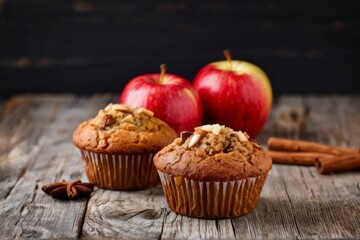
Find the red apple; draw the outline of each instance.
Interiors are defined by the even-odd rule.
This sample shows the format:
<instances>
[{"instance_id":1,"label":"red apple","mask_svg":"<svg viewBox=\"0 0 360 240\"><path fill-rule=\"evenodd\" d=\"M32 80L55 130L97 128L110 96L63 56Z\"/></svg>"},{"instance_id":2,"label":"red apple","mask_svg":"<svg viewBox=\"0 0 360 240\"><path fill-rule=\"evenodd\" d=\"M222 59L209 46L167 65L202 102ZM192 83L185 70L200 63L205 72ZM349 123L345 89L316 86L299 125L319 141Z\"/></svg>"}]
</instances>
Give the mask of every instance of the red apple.
<instances>
[{"instance_id":1,"label":"red apple","mask_svg":"<svg viewBox=\"0 0 360 240\"><path fill-rule=\"evenodd\" d=\"M195 77L194 86L198 92L202 102L204 113L204 119L205 123L218 123L232 128L236 130L241 130L247 132L253 139L261 131L270 113L272 102L272 90L270 82L267 76L260 68L253 64L248 62L236 60L231 60L230 52L225 49L224 54L227 60L210 63L202 68Z\"/></svg>"},{"instance_id":2,"label":"red apple","mask_svg":"<svg viewBox=\"0 0 360 240\"><path fill-rule=\"evenodd\" d=\"M202 115L202 108L201 101L198 94L189 81L181 77L171 74L165 74L166 69L166 65L164 64L160 66L161 70L161 74L149 74L138 76L131 80L125 87L120 97L120 103L135 107L144 107L154 112L155 116L166 122L179 133L182 131L193 131L194 127L201 125Z\"/></svg>"}]
</instances>

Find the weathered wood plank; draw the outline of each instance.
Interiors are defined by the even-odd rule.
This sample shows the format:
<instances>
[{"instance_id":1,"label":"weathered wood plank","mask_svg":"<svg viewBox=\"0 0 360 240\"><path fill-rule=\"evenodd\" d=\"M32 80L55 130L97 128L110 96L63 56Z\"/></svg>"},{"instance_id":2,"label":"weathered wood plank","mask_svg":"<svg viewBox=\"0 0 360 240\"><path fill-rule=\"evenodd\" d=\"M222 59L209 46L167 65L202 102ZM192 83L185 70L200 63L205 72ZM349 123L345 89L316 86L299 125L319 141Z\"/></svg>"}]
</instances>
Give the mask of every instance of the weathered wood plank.
<instances>
[{"instance_id":1,"label":"weathered wood plank","mask_svg":"<svg viewBox=\"0 0 360 240\"><path fill-rule=\"evenodd\" d=\"M339 115L341 120L342 128L345 133L346 138L345 140L348 145L355 147L359 147L360 145L360 96L353 96L351 97L346 97L345 100L339 109Z\"/></svg>"},{"instance_id":2,"label":"weathered wood plank","mask_svg":"<svg viewBox=\"0 0 360 240\"><path fill-rule=\"evenodd\" d=\"M93 237L97 238L102 237L119 237L123 239L131 239L135 238L150 239L155 239L159 238L162 230L163 220L165 216L169 211L167 207L161 187L151 189L131 192L114 191L98 189L89 201L87 212L82 233L85 238Z\"/></svg>"},{"instance_id":3,"label":"weathered wood plank","mask_svg":"<svg viewBox=\"0 0 360 240\"><path fill-rule=\"evenodd\" d=\"M308 116L308 107L304 103L303 97L299 95L292 95L290 96L281 96L274 99L273 106L271 113L268 120L261 133L256 139L264 147L266 147L266 143L268 138L275 135L287 138L298 138L300 133L304 131L305 126Z\"/></svg>"},{"instance_id":4,"label":"weathered wood plank","mask_svg":"<svg viewBox=\"0 0 360 240\"><path fill-rule=\"evenodd\" d=\"M342 146L347 146L360 147L360 131L359 127L360 117L360 96L343 97L335 96L324 98L317 98L316 96L308 98L309 104L315 105L314 109L320 114L316 115L317 121L318 141L323 141ZM352 173L346 173L333 176L334 182L341 184L350 192L354 193L359 199L360 194L359 175L357 171ZM327 115L324 109L328 109L329 113Z\"/></svg>"},{"instance_id":5,"label":"weathered wood plank","mask_svg":"<svg viewBox=\"0 0 360 240\"><path fill-rule=\"evenodd\" d=\"M274 165L268 180L264 188L259 204L253 213L242 218L233 219L236 235L251 238L317 238L321 237L330 238L349 238L359 236L360 232L358 228L360 221L360 205L358 184L360 177L358 173L346 173L334 176L320 176L312 167L303 167ZM297 137L304 139L311 139L333 144L348 145L345 140L346 131L341 124L342 112L349 103L345 98L309 97L302 101L305 105L310 107L310 113L304 129ZM283 99L286 107L291 107L291 98L285 97ZM282 106L275 106L274 111L280 110ZM283 135L275 131L273 135Z\"/></svg>"},{"instance_id":6,"label":"weathered wood plank","mask_svg":"<svg viewBox=\"0 0 360 240\"><path fill-rule=\"evenodd\" d=\"M55 200L41 192L40 186L46 183L60 180L64 178L68 179L81 178L85 181L81 162L79 160L71 141L71 134L78 123L83 120L96 113L98 109L104 107L112 98L112 96L104 96L84 97L80 98L72 96L66 96L61 99L54 97L54 101L60 102L51 115L52 120L46 123L44 127L43 132L36 142L30 147L39 149L37 153L30 157L19 149L17 150L22 157L28 158L28 162L20 178L8 196L4 200L0 202L0 219L4 219L0 224L0 237L5 238L61 238L70 237L74 238L78 237L81 231L83 218L86 210L87 199L70 202ZM35 118L26 123L31 127L38 120ZM14 161L11 154L4 161ZM46 105L47 101L44 101L41 105ZM32 100L24 98L29 102Z\"/></svg>"},{"instance_id":7,"label":"weathered wood plank","mask_svg":"<svg viewBox=\"0 0 360 240\"><path fill-rule=\"evenodd\" d=\"M225 239L229 239L234 238L234 235L230 221L221 220L221 231L223 235L220 235L218 221L212 220L208 220L191 218L175 214L174 212L170 212L164 220L163 232L161 236L162 239L208 239L213 238L217 239L220 238ZM228 231L230 228L230 234Z\"/></svg>"},{"instance_id":8,"label":"weathered wood plank","mask_svg":"<svg viewBox=\"0 0 360 240\"><path fill-rule=\"evenodd\" d=\"M356 173L349 173L333 176L320 176L314 168L290 166L274 165L268 180L264 188L260 202L253 213L241 218L233 219L236 235L248 238L317 238L321 237L330 238L345 238L358 237L360 233L358 229L360 222L359 216L360 210L359 190L357 184L360 180L360 176ZM344 98L336 97L332 98L324 97L314 97L304 98L291 96L278 99L273 111L273 115L267 124L280 124L284 119L273 119L280 113L299 112L295 109L305 109L310 108L310 114L299 114L304 117L305 122L303 128L297 128L291 120L289 124L281 124L290 127L280 129L267 126L264 130L270 131L269 135L283 136L315 140L333 144L348 145L350 142L344 142L346 131L341 124L343 114L341 112L348 103ZM355 103L348 106L360 106ZM352 107L350 112L355 111Z\"/></svg>"},{"instance_id":9,"label":"weathered wood plank","mask_svg":"<svg viewBox=\"0 0 360 240\"><path fill-rule=\"evenodd\" d=\"M38 143L39 137L44 131L44 126L52 122L58 111L59 106L65 104L71 99L68 97L62 97L46 96L36 97L26 96L22 97L20 96L9 99L6 103L0 117L0 176L0 200L5 199L18 179L25 171L26 166L31 162L40 149Z\"/></svg>"},{"instance_id":10,"label":"weathered wood plank","mask_svg":"<svg viewBox=\"0 0 360 240\"><path fill-rule=\"evenodd\" d=\"M231 220L227 219L218 221L212 220L205 220L190 218L175 214L168 208L161 186L152 189L140 191L130 192L113 191L98 189L88 203L88 209L84 223L84 227L82 233L84 238L115 237L119 237L123 239L189 239L197 239L201 238L206 239L212 238L229 239L234 239L234 234L231 223Z\"/></svg>"},{"instance_id":11,"label":"weathered wood plank","mask_svg":"<svg viewBox=\"0 0 360 240\"><path fill-rule=\"evenodd\" d=\"M54 200L42 193L39 188L42 184L63 179L85 178L78 154L71 142L71 133L78 123L94 114L109 101L116 102L119 96L101 95L90 97L80 97L72 96L43 98L26 96L19 104L6 109L7 114L0 115L0 141L12 143L12 148L0 147L0 166L7 163L10 168L0 168L1 186L6 186L7 180L12 183L3 190L3 197L0 201L0 238L74 238L78 237L89 238L151 239L155 238L172 239L195 239L218 238L223 239L246 238L360 238L360 210L360 176L357 171L329 176L321 176L311 167L301 167L281 165L274 165L263 190L259 204L253 212L240 218L219 220L208 220L189 218L175 214L168 207L161 187L140 191L131 192L111 191L96 188L88 203L84 200L71 202ZM333 144L359 146L360 142L360 130L358 124L360 120L360 97L283 96L275 100L272 114L263 132L258 138L262 146L266 144L267 137L271 135L315 140ZM14 172L14 176L6 173L7 169ZM25 120L18 120L22 116L30 116ZM16 170L16 166L21 166L22 170Z\"/></svg>"},{"instance_id":12,"label":"weathered wood plank","mask_svg":"<svg viewBox=\"0 0 360 240\"><path fill-rule=\"evenodd\" d=\"M312 184L314 195L318 194L318 202L324 205L325 210L322 214L326 214L324 218L329 217L329 223L332 223L331 228L327 229L329 236L337 238L350 238L355 235L359 237L360 232L358 227L360 224L360 203L358 183L360 182L360 175L356 171L330 176L315 175L316 184ZM315 96L311 96L304 101L312 108L309 121L312 121L317 133L317 141L343 146L355 146L359 147L360 135L354 136L350 140L349 135L353 130L345 124L347 118L348 120L360 122L359 112L360 108L359 101L359 96L347 97L331 96L320 98ZM353 113L345 115L348 110ZM341 207L336 208L337 204Z\"/></svg>"}]
</instances>

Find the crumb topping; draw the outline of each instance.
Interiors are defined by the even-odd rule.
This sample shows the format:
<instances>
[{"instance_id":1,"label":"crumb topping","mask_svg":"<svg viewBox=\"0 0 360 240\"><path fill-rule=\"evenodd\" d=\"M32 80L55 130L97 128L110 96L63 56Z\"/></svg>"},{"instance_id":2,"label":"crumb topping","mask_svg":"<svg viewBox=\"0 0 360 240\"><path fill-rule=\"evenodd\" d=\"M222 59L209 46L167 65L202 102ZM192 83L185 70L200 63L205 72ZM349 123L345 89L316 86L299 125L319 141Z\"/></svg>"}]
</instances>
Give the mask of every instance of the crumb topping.
<instances>
[{"instance_id":1,"label":"crumb topping","mask_svg":"<svg viewBox=\"0 0 360 240\"><path fill-rule=\"evenodd\" d=\"M128 131L144 131L151 132L158 131L161 127L162 123L157 119L153 117L154 113L151 111L144 108L132 108L126 105L118 104L109 104L106 108L99 111L96 117L92 119L90 125L98 130L102 130L111 133L119 129L124 129Z\"/></svg>"},{"instance_id":2,"label":"crumb topping","mask_svg":"<svg viewBox=\"0 0 360 240\"><path fill-rule=\"evenodd\" d=\"M172 144L172 150L189 151L196 151L197 156L202 157L212 156L216 154L223 153L227 153L235 151L239 152L246 157L248 157L256 151L262 149L255 141L251 141L247 133L239 131L235 131L230 128L216 124L212 125L205 125L195 128L195 132L182 132L180 138L177 138Z\"/></svg>"},{"instance_id":3,"label":"crumb topping","mask_svg":"<svg viewBox=\"0 0 360 240\"><path fill-rule=\"evenodd\" d=\"M102 148L107 148L109 145L109 139L113 133L119 130L123 130L132 132L136 133L136 137L135 142L143 144L147 144L149 140L146 133L149 133L158 131L163 127L165 123L158 119L154 117L154 113L148 109L142 108L132 108L126 105L118 104L109 104L108 106L98 112L97 116L90 120L90 125L97 133L97 138L98 146Z\"/></svg>"},{"instance_id":4,"label":"crumb topping","mask_svg":"<svg viewBox=\"0 0 360 240\"><path fill-rule=\"evenodd\" d=\"M153 112L143 108L134 108L120 104L110 104L100 111L96 116L90 119L84 121L78 125L73 134L73 143L80 149L98 153L113 154L136 154L153 153L157 152L170 143L179 135L165 122L160 119L155 117Z\"/></svg>"}]
</instances>

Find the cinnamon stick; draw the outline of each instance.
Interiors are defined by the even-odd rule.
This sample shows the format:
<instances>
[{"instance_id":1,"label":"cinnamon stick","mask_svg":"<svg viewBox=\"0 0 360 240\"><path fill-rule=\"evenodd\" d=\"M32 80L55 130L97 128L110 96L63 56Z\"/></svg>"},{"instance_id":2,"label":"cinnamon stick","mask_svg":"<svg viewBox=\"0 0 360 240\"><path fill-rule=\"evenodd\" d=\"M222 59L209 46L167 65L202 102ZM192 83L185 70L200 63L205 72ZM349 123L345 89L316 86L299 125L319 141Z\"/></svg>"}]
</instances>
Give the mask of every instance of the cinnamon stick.
<instances>
[{"instance_id":1,"label":"cinnamon stick","mask_svg":"<svg viewBox=\"0 0 360 240\"><path fill-rule=\"evenodd\" d=\"M51 195L54 198L58 198L62 199L66 198L71 199L75 199L78 197L86 197L90 196L94 188L94 184L90 183L83 183L79 180L77 180L70 182L66 182L64 179L60 182L52 183L44 185L43 185L41 189L46 193Z\"/></svg>"},{"instance_id":2,"label":"cinnamon stick","mask_svg":"<svg viewBox=\"0 0 360 240\"><path fill-rule=\"evenodd\" d=\"M360 154L347 154L349 155L337 156L336 156L332 158L323 158L317 159L315 164L317 171L321 174L333 173L338 172L348 171L358 169L360 169Z\"/></svg>"},{"instance_id":3,"label":"cinnamon stick","mask_svg":"<svg viewBox=\"0 0 360 240\"><path fill-rule=\"evenodd\" d=\"M77 183L79 183L82 181L78 180L77 180L70 182L66 187L66 192L68 196L69 199L73 199L77 198L78 194L78 193L75 187L73 186Z\"/></svg>"},{"instance_id":4,"label":"cinnamon stick","mask_svg":"<svg viewBox=\"0 0 360 240\"><path fill-rule=\"evenodd\" d=\"M73 186L75 187L79 194L80 195L86 197L91 195L92 189L91 189L88 187L81 185L77 185Z\"/></svg>"},{"instance_id":5,"label":"cinnamon stick","mask_svg":"<svg viewBox=\"0 0 360 240\"><path fill-rule=\"evenodd\" d=\"M57 183L53 183L42 186L42 190L46 193L49 193L54 189L64 186L66 187L67 183L65 182L55 182Z\"/></svg>"},{"instance_id":6,"label":"cinnamon stick","mask_svg":"<svg viewBox=\"0 0 360 240\"><path fill-rule=\"evenodd\" d=\"M358 149L342 147L328 145L315 142L308 141L294 140L282 138L270 137L268 140L268 144L269 150L287 151L296 152L314 152L332 154L336 155L351 154L360 153L360 150Z\"/></svg>"},{"instance_id":7,"label":"cinnamon stick","mask_svg":"<svg viewBox=\"0 0 360 240\"><path fill-rule=\"evenodd\" d=\"M314 152L295 152L275 151L267 151L268 155L272 158L273 163L288 164L295 165L314 166L316 160L333 158L335 156L331 154L330 154Z\"/></svg>"},{"instance_id":8,"label":"cinnamon stick","mask_svg":"<svg viewBox=\"0 0 360 240\"><path fill-rule=\"evenodd\" d=\"M62 186L57 188L56 188L49 192L52 197L54 198L63 199L67 198L66 187L67 186Z\"/></svg>"}]
</instances>

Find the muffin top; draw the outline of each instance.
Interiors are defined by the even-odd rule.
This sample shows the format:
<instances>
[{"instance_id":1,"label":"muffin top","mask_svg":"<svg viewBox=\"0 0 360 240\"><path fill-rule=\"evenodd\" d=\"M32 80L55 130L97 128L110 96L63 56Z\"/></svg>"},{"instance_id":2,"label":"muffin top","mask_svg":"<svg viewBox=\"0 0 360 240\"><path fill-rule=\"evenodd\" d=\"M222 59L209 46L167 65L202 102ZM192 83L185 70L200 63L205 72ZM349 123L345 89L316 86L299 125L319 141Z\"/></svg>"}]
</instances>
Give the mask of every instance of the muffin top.
<instances>
[{"instance_id":1,"label":"muffin top","mask_svg":"<svg viewBox=\"0 0 360 240\"><path fill-rule=\"evenodd\" d=\"M195 132L182 132L180 138L176 138L172 143L164 148L154 156L154 163L158 170L176 176L183 176L190 179L200 181L229 181L238 180L250 177L255 177L266 174L271 168L272 164L272 160L258 144L254 140L249 140L249 136L241 131L237 132L229 128L217 124L213 125L206 125L195 128Z\"/></svg>"},{"instance_id":2,"label":"muffin top","mask_svg":"<svg viewBox=\"0 0 360 240\"><path fill-rule=\"evenodd\" d=\"M155 117L153 112L144 108L132 108L126 105L118 104L110 104L104 109L100 110L94 118L82 122L77 128L73 134L73 142L78 148L98 153L119 154L137 154L157 152L170 143L178 136L174 130L167 124L161 120Z\"/></svg>"}]
</instances>

